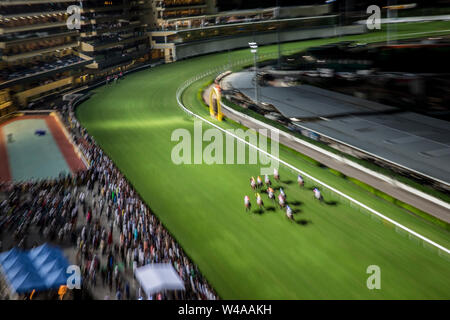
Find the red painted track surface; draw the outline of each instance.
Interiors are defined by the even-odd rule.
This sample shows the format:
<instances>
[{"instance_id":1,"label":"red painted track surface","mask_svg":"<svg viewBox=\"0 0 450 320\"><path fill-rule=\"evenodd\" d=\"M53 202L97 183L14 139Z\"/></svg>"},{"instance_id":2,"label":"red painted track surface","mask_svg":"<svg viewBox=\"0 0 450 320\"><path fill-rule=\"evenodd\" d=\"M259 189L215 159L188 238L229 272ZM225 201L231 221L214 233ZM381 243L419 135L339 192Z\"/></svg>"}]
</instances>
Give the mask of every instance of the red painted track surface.
<instances>
[{"instance_id":1,"label":"red painted track surface","mask_svg":"<svg viewBox=\"0 0 450 320\"><path fill-rule=\"evenodd\" d=\"M27 115L21 116L6 121L0 125L0 182L7 182L12 180L7 151L7 146L3 132L2 127L12 122L29 119L44 119L53 137L72 172L77 172L81 170L86 170L86 167L83 162L78 156L73 146L66 136L55 116L45 115Z\"/></svg>"},{"instance_id":2,"label":"red painted track surface","mask_svg":"<svg viewBox=\"0 0 450 320\"><path fill-rule=\"evenodd\" d=\"M65 134L60 124L57 120L55 116L49 116L45 118L47 125L51 132L55 141L57 144L67 163L73 173L84 170L86 170L86 167L82 161L78 156L75 151L74 147Z\"/></svg>"}]
</instances>

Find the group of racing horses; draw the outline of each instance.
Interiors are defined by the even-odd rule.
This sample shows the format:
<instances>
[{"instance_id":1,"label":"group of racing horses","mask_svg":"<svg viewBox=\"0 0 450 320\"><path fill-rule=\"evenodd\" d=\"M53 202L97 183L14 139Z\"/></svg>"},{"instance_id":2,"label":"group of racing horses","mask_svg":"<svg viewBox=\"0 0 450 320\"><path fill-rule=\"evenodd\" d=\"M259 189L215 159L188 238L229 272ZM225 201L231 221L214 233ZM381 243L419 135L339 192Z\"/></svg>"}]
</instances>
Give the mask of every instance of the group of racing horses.
<instances>
[{"instance_id":1,"label":"group of racing horses","mask_svg":"<svg viewBox=\"0 0 450 320\"><path fill-rule=\"evenodd\" d=\"M268 175L265 175L264 183L259 175L256 179L253 177L250 178L250 184L253 191L263 191L262 190L264 184L266 187L265 191L268 195L268 197L271 201L275 202L275 191L272 187L271 181ZM282 187L279 188L278 203L280 209L286 211L286 215L289 220L294 221L293 212L290 206L287 204L286 199L287 197ZM251 211L251 202L249 196L245 194L244 201L246 211ZM256 192L256 202L260 209L264 208L264 204L260 194ZM323 198L318 188L313 188L314 196L317 200L322 201ZM298 174L297 181L299 186L302 187L304 186L304 181L302 176ZM274 168L274 179L278 182L280 182L280 177L277 168Z\"/></svg>"}]
</instances>

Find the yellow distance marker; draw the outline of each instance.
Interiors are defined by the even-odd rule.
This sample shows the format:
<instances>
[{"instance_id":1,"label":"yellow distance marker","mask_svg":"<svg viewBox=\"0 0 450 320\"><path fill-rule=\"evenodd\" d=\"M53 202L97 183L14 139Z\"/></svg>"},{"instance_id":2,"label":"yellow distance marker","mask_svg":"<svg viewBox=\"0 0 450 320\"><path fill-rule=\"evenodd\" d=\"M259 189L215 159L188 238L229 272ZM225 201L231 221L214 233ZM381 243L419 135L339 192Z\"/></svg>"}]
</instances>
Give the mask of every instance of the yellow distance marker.
<instances>
[{"instance_id":1,"label":"yellow distance marker","mask_svg":"<svg viewBox=\"0 0 450 320\"><path fill-rule=\"evenodd\" d=\"M221 111L221 91L220 87L217 83L211 90L209 98L209 105L210 115L220 121L222 121L223 115ZM214 96L216 101L217 107L217 114L214 106Z\"/></svg>"}]
</instances>

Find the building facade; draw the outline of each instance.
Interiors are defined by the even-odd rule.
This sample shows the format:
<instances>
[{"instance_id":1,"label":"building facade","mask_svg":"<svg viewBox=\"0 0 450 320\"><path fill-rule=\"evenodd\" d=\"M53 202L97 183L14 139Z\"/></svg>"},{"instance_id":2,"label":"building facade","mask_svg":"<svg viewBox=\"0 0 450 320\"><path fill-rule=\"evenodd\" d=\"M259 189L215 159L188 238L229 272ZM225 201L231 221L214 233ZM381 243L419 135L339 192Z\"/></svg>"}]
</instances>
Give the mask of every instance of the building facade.
<instances>
[{"instance_id":1,"label":"building facade","mask_svg":"<svg viewBox=\"0 0 450 320\"><path fill-rule=\"evenodd\" d=\"M330 5L302 6L283 8L277 7L258 9L218 12L216 0L5 0L0 2L0 117L16 109L25 108L40 100L78 91L109 76L155 61L171 62L192 56L247 46L247 41L257 41L261 44L298 40L300 34L303 38L334 35L331 27L337 25L338 17L332 14ZM78 20L73 20L73 11L67 9L75 5L80 15ZM77 22L76 27L68 25L69 21ZM327 33L324 27L330 27Z\"/></svg>"},{"instance_id":2,"label":"building facade","mask_svg":"<svg viewBox=\"0 0 450 320\"><path fill-rule=\"evenodd\" d=\"M280 31L295 30L302 28L311 28L337 24L337 17L331 14L331 5L284 7L275 7L260 9L254 9L217 12L215 1L203 0L153 0L152 5L153 12L150 35L153 49L164 52L165 62L171 62L197 54L215 52L217 48L228 49L232 50L247 44L247 40L233 41L229 38L238 38L242 36L263 35ZM207 46L212 47L213 51L208 50Z\"/></svg>"},{"instance_id":3,"label":"building facade","mask_svg":"<svg viewBox=\"0 0 450 320\"><path fill-rule=\"evenodd\" d=\"M152 54L151 46L148 32L151 8L150 0L33 0L29 1L19 0L0 1L0 116L9 113L15 108L24 108L35 102L48 97L59 95L84 86L106 76L159 57ZM70 18L75 11L67 10L71 6L76 6L80 15L78 26L70 26Z\"/></svg>"},{"instance_id":4,"label":"building facade","mask_svg":"<svg viewBox=\"0 0 450 320\"><path fill-rule=\"evenodd\" d=\"M0 86L0 93L4 106L0 114L6 113L12 105L25 106L36 99L52 94L60 92L72 87L77 78L82 74L84 66L90 62L76 54L79 46L79 33L75 30L69 30L66 25L67 15L66 8L76 2L73 0L45 1L37 0L33 1L11 0L0 2Z\"/></svg>"},{"instance_id":5,"label":"building facade","mask_svg":"<svg viewBox=\"0 0 450 320\"><path fill-rule=\"evenodd\" d=\"M109 0L105 1L97 0L83 1L81 21L79 55L86 59L92 59L92 63L86 66L85 74L86 78L91 80L102 77L122 71L132 66L152 59L152 56L148 32L148 19L151 9L149 0Z\"/></svg>"}]
</instances>

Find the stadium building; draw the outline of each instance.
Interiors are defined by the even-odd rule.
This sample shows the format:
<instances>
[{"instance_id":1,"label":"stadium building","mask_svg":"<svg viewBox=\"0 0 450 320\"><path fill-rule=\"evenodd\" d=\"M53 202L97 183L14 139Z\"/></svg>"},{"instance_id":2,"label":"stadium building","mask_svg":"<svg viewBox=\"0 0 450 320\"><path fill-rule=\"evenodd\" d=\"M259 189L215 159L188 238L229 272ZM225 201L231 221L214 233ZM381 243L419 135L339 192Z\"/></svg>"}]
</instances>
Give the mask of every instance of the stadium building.
<instances>
[{"instance_id":1,"label":"stadium building","mask_svg":"<svg viewBox=\"0 0 450 320\"><path fill-rule=\"evenodd\" d=\"M98 1L94 0L83 3L82 18L82 25L80 31L80 44L79 51L81 57L93 60L93 63L86 66L86 73L83 80L94 80L99 77L104 78L105 76L126 70L135 65L151 59L151 50L148 35L146 32L147 26L147 22L150 10L149 1L145 0L137 1L124 1L120 0Z\"/></svg>"},{"instance_id":2,"label":"stadium building","mask_svg":"<svg viewBox=\"0 0 450 320\"><path fill-rule=\"evenodd\" d=\"M0 53L1 57L0 76L0 116L5 115L18 108L23 108L39 100L67 93L76 88L80 88L116 72L122 71L151 59L158 59L157 53L153 58L146 29L146 19L149 15L149 1L124 1L120 0L98 1L78 1L70 0L48 1L42 0L30 2L31 1L3 1L0 5ZM81 19L80 28L68 29L67 22L69 15L66 9L72 4L80 7Z\"/></svg>"},{"instance_id":3,"label":"stadium building","mask_svg":"<svg viewBox=\"0 0 450 320\"><path fill-rule=\"evenodd\" d=\"M23 0L12 0L0 2L0 117L15 110L26 108L37 102L57 98L63 94L74 93L106 79L106 77L158 61L167 63L194 56L245 47L249 41L257 41L260 45L343 34L363 33L363 27L359 25L340 25L339 15L333 13L333 7L328 4L304 6L236 10L219 12L216 0L73 0L36 0L31 2ZM69 28L68 23L72 13L68 8L74 5L80 8L79 27Z\"/></svg>"},{"instance_id":4,"label":"stadium building","mask_svg":"<svg viewBox=\"0 0 450 320\"><path fill-rule=\"evenodd\" d=\"M192 1L153 1L153 8L151 40L153 48L164 52L165 62L171 62L193 56L214 52L239 48L247 45L248 41L254 41L256 33L260 44L267 44L279 41L293 41L303 37L319 37L319 34L311 33L311 29L322 28L327 26L336 32L336 27L339 23L337 15L332 14L332 6L327 4L311 6L275 7L217 12L215 1L194 0ZM304 34L297 32L305 29L309 30Z\"/></svg>"},{"instance_id":5,"label":"stadium building","mask_svg":"<svg viewBox=\"0 0 450 320\"><path fill-rule=\"evenodd\" d=\"M23 1L2 1L0 5L1 12L0 21L0 53L1 57L0 84L0 111L2 115L8 113L15 107L23 107L36 100L56 93L60 93L76 85L83 73L83 67L91 62L88 58L82 58L77 52L79 44L79 33L75 30L69 30L66 25L67 18L66 7L77 2L72 0L48 1Z\"/></svg>"}]
</instances>

